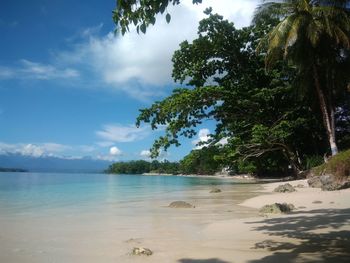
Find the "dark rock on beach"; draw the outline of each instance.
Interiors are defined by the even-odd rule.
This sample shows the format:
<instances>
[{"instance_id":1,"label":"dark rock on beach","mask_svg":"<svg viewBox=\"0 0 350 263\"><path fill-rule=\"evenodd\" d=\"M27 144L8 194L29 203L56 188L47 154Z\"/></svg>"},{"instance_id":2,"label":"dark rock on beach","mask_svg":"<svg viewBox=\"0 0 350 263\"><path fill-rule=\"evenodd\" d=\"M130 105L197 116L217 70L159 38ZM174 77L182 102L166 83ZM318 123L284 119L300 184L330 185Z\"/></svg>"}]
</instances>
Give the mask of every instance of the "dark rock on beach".
<instances>
[{"instance_id":1,"label":"dark rock on beach","mask_svg":"<svg viewBox=\"0 0 350 263\"><path fill-rule=\"evenodd\" d=\"M284 204L278 203L273 203L275 204L266 205L262 207L259 211L261 213L270 213L275 214L288 213L295 209L295 206L292 204L282 203Z\"/></svg>"},{"instance_id":2,"label":"dark rock on beach","mask_svg":"<svg viewBox=\"0 0 350 263\"><path fill-rule=\"evenodd\" d=\"M341 179L337 178L333 175L329 174L324 174L324 175L312 177L308 181L309 186L315 188L320 188L324 191L332 191L350 188L350 183L349 179Z\"/></svg>"},{"instance_id":3,"label":"dark rock on beach","mask_svg":"<svg viewBox=\"0 0 350 263\"><path fill-rule=\"evenodd\" d=\"M317 177L313 177L309 178L307 182L308 182L309 187L316 188L321 188L322 186L322 184L319 176L315 176Z\"/></svg>"},{"instance_id":4,"label":"dark rock on beach","mask_svg":"<svg viewBox=\"0 0 350 263\"><path fill-rule=\"evenodd\" d=\"M218 193L222 192L221 189L217 188L213 188L210 192L211 193Z\"/></svg>"},{"instance_id":5,"label":"dark rock on beach","mask_svg":"<svg viewBox=\"0 0 350 263\"><path fill-rule=\"evenodd\" d=\"M170 203L169 207L174 208L195 208L195 206L191 204L184 201L175 201L171 203Z\"/></svg>"},{"instance_id":6,"label":"dark rock on beach","mask_svg":"<svg viewBox=\"0 0 350 263\"><path fill-rule=\"evenodd\" d=\"M291 184L287 183L283 185L279 185L276 189L275 187L274 192L284 193L288 193L296 191L294 187Z\"/></svg>"},{"instance_id":7,"label":"dark rock on beach","mask_svg":"<svg viewBox=\"0 0 350 263\"><path fill-rule=\"evenodd\" d=\"M143 255L147 256L151 256L153 253L150 249L141 247L136 247L132 249L131 255L135 255L139 256Z\"/></svg>"}]
</instances>

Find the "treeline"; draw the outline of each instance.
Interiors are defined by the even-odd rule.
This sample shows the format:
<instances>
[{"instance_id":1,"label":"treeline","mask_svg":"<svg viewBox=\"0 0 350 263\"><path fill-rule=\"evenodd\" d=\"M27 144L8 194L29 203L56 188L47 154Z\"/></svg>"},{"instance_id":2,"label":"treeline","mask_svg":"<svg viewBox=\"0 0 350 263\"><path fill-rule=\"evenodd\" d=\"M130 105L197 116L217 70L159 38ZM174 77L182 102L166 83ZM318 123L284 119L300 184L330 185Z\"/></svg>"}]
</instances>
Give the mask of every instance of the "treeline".
<instances>
[{"instance_id":1,"label":"treeline","mask_svg":"<svg viewBox=\"0 0 350 263\"><path fill-rule=\"evenodd\" d=\"M138 174L149 173L170 174L178 174L179 172L179 163L175 162L170 162L166 160L162 162L155 160L151 162L142 160L137 160L135 161L121 162L117 162L109 166L109 167L106 171L107 173L122 174Z\"/></svg>"},{"instance_id":2,"label":"treeline","mask_svg":"<svg viewBox=\"0 0 350 263\"><path fill-rule=\"evenodd\" d=\"M28 172L27 170L19 168L8 168L0 167L0 172Z\"/></svg>"},{"instance_id":3,"label":"treeline","mask_svg":"<svg viewBox=\"0 0 350 263\"><path fill-rule=\"evenodd\" d=\"M200 150L193 150L179 162L170 162L166 160L162 162L155 160L151 162L142 160L123 162L117 162L109 166L109 167L106 171L107 173L120 174L139 174L148 173L171 174L185 174L208 175L212 175L222 170L221 162L215 158L216 154L218 153L218 149L212 148L204 148Z\"/></svg>"}]
</instances>

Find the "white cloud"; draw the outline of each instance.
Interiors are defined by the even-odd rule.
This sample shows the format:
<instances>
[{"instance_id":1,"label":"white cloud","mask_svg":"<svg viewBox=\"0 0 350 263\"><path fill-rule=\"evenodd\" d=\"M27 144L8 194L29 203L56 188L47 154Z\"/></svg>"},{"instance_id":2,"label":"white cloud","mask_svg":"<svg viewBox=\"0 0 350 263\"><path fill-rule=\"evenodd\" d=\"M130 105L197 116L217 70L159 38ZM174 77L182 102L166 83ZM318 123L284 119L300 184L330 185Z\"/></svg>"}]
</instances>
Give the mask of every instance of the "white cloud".
<instances>
[{"instance_id":1,"label":"white cloud","mask_svg":"<svg viewBox=\"0 0 350 263\"><path fill-rule=\"evenodd\" d=\"M201 149L207 145L208 144L204 144L209 141L210 137L210 133L209 129L205 128L204 129L200 129L198 133L198 138L192 141L192 144L195 145L195 149ZM198 145L199 144L201 145Z\"/></svg>"},{"instance_id":2,"label":"white cloud","mask_svg":"<svg viewBox=\"0 0 350 263\"><path fill-rule=\"evenodd\" d=\"M122 153L120 149L119 150L116 146L112 146L114 147L111 147L109 153L110 151L110 155L115 156L121 155Z\"/></svg>"},{"instance_id":3,"label":"white cloud","mask_svg":"<svg viewBox=\"0 0 350 263\"><path fill-rule=\"evenodd\" d=\"M16 154L20 154L26 156L40 157L43 156L54 156L59 153L62 153L68 150L70 150L73 148L71 146L54 143L32 144L31 143L27 144L20 144L22 143L14 144L8 144L0 142L0 154L5 154L9 153Z\"/></svg>"},{"instance_id":4,"label":"white cloud","mask_svg":"<svg viewBox=\"0 0 350 263\"><path fill-rule=\"evenodd\" d=\"M49 64L45 64L34 62L28 60L22 59L19 64L20 65L15 67L9 68L11 67L6 67L0 66L0 79L10 79L14 78L23 79L31 79L44 80L59 79L74 78L79 77L79 72L74 69L65 67L63 68L59 68L53 65Z\"/></svg>"},{"instance_id":5,"label":"white cloud","mask_svg":"<svg viewBox=\"0 0 350 263\"><path fill-rule=\"evenodd\" d=\"M115 142L107 141L103 141L99 142L96 142L96 146L97 145L101 147L109 147L115 144L113 143Z\"/></svg>"},{"instance_id":6,"label":"white cloud","mask_svg":"<svg viewBox=\"0 0 350 263\"><path fill-rule=\"evenodd\" d=\"M171 22L167 25L164 15L158 15L156 24L148 28L146 34L137 34L134 26L125 36L115 35L112 31L102 37L99 33L103 25L85 29L67 41L70 46L67 51L57 51L54 55L52 64L43 64L22 59L20 68L0 68L0 79L18 77L18 76L42 80L62 78L76 78L80 76L82 82L76 85L82 87L103 87L107 89L121 91L140 100L148 100L156 96L165 95L165 86L174 84L171 76L172 66L171 57L182 41L187 40L191 41L196 37L197 33L198 22L206 16L202 12L209 6L213 7L213 12L221 14L226 18L234 22L239 27L249 25L253 13L260 0L207 0L198 5L193 5L191 0L183 0L180 5L174 7L170 5L168 10L172 17ZM79 67L79 72L75 69Z\"/></svg>"},{"instance_id":7,"label":"white cloud","mask_svg":"<svg viewBox=\"0 0 350 263\"><path fill-rule=\"evenodd\" d=\"M143 158L150 158L151 154L152 153L148 150L143 150L140 152L140 156Z\"/></svg>"},{"instance_id":8,"label":"white cloud","mask_svg":"<svg viewBox=\"0 0 350 263\"><path fill-rule=\"evenodd\" d=\"M137 128L137 127L133 125L129 125L125 126L118 124L110 124L108 125L104 125L102 130L97 131L96 134L97 136L105 141L100 143L109 142L131 142L143 139L144 138L150 133L149 128L145 127Z\"/></svg>"},{"instance_id":9,"label":"white cloud","mask_svg":"<svg viewBox=\"0 0 350 263\"><path fill-rule=\"evenodd\" d=\"M74 78L79 76L79 74L77 70L70 68L59 69L53 65L47 64L38 63L29 61L30 60L21 60L22 67L19 69L19 73L24 73L26 77L30 78L41 79L47 79L68 78Z\"/></svg>"},{"instance_id":10,"label":"white cloud","mask_svg":"<svg viewBox=\"0 0 350 263\"><path fill-rule=\"evenodd\" d=\"M249 24L256 5L260 0L206 0L202 5L193 5L191 0L187 0L182 2L178 7L169 6L168 10L172 17L170 24L167 24L163 15L157 15L157 24L148 28L146 34L137 34L135 28L132 27L130 31L123 36L117 36L112 32L102 37L97 35L96 32L102 26L84 30L80 35L84 37L84 41L77 44L71 51L58 53L56 58L59 63L67 65L75 65L80 64L86 67L95 74L97 79L110 89L119 90L125 92L131 96L142 100L164 93L164 85L173 83L171 76L172 66L171 58L175 50L179 49L179 44L186 39L190 41L195 38L199 21L206 16L203 13L204 9L210 6L213 6L213 11L223 15L227 18L236 22L237 26L244 26Z\"/></svg>"}]
</instances>

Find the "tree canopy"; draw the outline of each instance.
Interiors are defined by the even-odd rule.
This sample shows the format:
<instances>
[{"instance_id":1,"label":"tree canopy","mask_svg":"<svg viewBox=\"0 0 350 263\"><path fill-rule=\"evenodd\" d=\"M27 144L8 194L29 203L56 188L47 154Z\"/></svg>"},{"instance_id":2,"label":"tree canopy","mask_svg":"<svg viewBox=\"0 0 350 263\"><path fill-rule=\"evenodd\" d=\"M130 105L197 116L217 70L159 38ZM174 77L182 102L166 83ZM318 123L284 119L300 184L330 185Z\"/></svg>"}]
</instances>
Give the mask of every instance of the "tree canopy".
<instances>
[{"instance_id":1,"label":"tree canopy","mask_svg":"<svg viewBox=\"0 0 350 263\"><path fill-rule=\"evenodd\" d=\"M313 84L308 83L300 86L304 89L308 89L315 88L315 94L318 98L319 104L332 153L334 155L339 151L336 142L336 125L335 115L337 104L337 96L343 96L347 89L347 85L349 81L350 69L348 65L350 46L350 15L346 8L347 1L328 1L284 0L282 1L269 1L262 4L258 7L254 19L255 23L268 17L280 19L280 22L260 41L260 45L267 44L267 51L265 61L267 67L271 68L273 64L282 58L296 66L299 71L297 75L305 77L313 76Z\"/></svg>"},{"instance_id":2,"label":"tree canopy","mask_svg":"<svg viewBox=\"0 0 350 263\"><path fill-rule=\"evenodd\" d=\"M199 22L197 38L191 42L183 41L173 56L173 79L182 86L175 89L171 95L161 101L157 101L148 108L141 109L136 124L150 123L153 130L166 125L165 133L155 141L151 151L153 157L157 156L161 148L168 149L171 145L180 146L182 137L193 138L202 124L209 120L215 121L217 127L201 150L194 150L180 162L183 168L197 172L195 168L204 159L217 169L228 167L237 172L274 173L285 173L296 172L320 163L330 143L333 154L336 144L335 132L342 148L350 145L349 84L350 79L349 32L349 13L344 7L347 1L327 1L285 0L283 1L267 1L257 8L254 23L249 27L238 29L233 24L217 14L212 14L211 8L205 11L208 17ZM178 5L180 1L133 1L117 7L115 22L126 32L131 22L145 33L147 26L156 22L152 17L165 11L168 4Z\"/></svg>"},{"instance_id":3,"label":"tree canopy","mask_svg":"<svg viewBox=\"0 0 350 263\"><path fill-rule=\"evenodd\" d=\"M289 164L295 169L302 169L302 158L313 154L322 153L325 145L318 116L314 116L306 98L298 96L294 87L295 69L282 62L273 70L266 72L264 64L264 56L256 52L256 48L262 36L278 21L272 20L253 26L241 29L236 29L233 24L216 14L211 14L201 21L198 30L198 38L191 43L185 41L180 44L180 49L173 54L173 79L189 87L175 89L172 95L162 101L154 103L150 108L142 109L137 121L137 126L146 121L155 129L161 125L167 125L164 136L155 141L152 152L155 157L161 147L166 149L172 145L180 146L179 136L191 138L196 134L196 128L208 119L214 119L218 124L208 143L213 146L218 145L223 138L228 138L228 143L222 146L218 157L224 163L233 167L243 167L250 166L252 170L260 168L264 170L263 159L275 158L276 167L280 166L287 171Z\"/></svg>"}]
</instances>

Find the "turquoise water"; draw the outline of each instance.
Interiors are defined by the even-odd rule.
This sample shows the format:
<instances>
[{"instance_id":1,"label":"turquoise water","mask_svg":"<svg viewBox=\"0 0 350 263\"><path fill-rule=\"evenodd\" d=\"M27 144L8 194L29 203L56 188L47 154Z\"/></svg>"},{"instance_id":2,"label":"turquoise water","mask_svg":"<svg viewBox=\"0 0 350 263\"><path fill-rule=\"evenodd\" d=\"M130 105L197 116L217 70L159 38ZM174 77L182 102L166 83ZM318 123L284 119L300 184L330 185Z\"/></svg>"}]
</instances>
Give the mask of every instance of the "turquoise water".
<instances>
[{"instance_id":1,"label":"turquoise water","mask_svg":"<svg viewBox=\"0 0 350 263\"><path fill-rule=\"evenodd\" d=\"M209 178L179 177L175 176L157 176L123 175L91 174L34 173L0 173L0 214L3 216L7 215L26 214L35 214L57 212L60 208L69 211L82 212L100 208L112 204L119 207L135 205L136 208L138 202L145 202L153 200L171 200L180 196L194 188L213 185L225 185L236 184L231 180L220 180Z\"/></svg>"},{"instance_id":2,"label":"turquoise water","mask_svg":"<svg viewBox=\"0 0 350 263\"><path fill-rule=\"evenodd\" d=\"M0 262L16 263L21 262L35 263L60 262L119 262L132 263L137 261L128 254L134 246L144 246L156 250L155 255L150 262L178 262L179 254L200 249L197 245L207 238L205 228L214 222L249 216L257 211L237 205L245 199L252 196L252 191L259 186L248 184L241 184L230 179L200 178L189 177L89 174L22 173L0 173ZM196 205L195 209L172 209L167 206L174 200L183 200ZM217 195L209 193L212 186L219 186L223 191Z\"/></svg>"}]
</instances>

